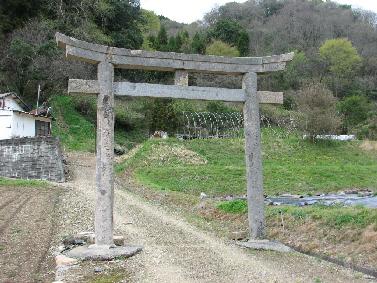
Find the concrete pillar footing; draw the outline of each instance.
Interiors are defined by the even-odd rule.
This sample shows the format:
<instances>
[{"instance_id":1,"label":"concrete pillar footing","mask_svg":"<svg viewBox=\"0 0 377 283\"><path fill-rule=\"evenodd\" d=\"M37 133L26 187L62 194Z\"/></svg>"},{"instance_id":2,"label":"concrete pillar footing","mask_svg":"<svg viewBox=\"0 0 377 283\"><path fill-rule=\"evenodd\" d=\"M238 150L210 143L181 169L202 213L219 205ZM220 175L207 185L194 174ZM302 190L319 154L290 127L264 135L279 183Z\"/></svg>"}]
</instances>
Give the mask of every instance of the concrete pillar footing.
<instances>
[{"instance_id":1,"label":"concrete pillar footing","mask_svg":"<svg viewBox=\"0 0 377 283\"><path fill-rule=\"evenodd\" d=\"M273 251L282 252L293 252L294 250L287 246L277 241L274 241L266 239L251 239L247 241L238 241L235 243L239 246L255 250Z\"/></svg>"},{"instance_id":2,"label":"concrete pillar footing","mask_svg":"<svg viewBox=\"0 0 377 283\"><path fill-rule=\"evenodd\" d=\"M143 248L140 246L133 246L129 245L123 246L118 246L94 245L88 246L80 246L66 252L64 253L68 257L82 260L105 261L109 261L118 258L126 258L131 257L142 251Z\"/></svg>"}]
</instances>

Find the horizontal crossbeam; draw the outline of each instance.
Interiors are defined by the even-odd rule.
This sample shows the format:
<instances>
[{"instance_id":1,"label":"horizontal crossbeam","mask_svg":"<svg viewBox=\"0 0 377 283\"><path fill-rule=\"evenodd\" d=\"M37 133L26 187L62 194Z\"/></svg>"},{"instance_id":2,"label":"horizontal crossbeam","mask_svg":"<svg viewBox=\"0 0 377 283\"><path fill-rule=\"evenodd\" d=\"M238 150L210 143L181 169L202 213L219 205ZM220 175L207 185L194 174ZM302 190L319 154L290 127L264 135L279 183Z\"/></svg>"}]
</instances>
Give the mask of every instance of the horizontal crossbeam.
<instances>
[{"instance_id":1,"label":"horizontal crossbeam","mask_svg":"<svg viewBox=\"0 0 377 283\"><path fill-rule=\"evenodd\" d=\"M241 89L234 89L218 88L187 86L152 84L140 83L118 82L114 82L113 87L114 95L119 96L146 97L169 98L203 100L214 100L232 102L245 102L245 90ZM98 81L92 80L87 80L69 79L68 92L71 93L95 94L99 93L99 86ZM260 91L258 92L260 103L267 104L283 104L283 92L276 92Z\"/></svg>"},{"instance_id":2,"label":"horizontal crossbeam","mask_svg":"<svg viewBox=\"0 0 377 283\"><path fill-rule=\"evenodd\" d=\"M90 43L66 36L58 32L55 37L59 46L65 48L67 58L74 59L94 64L107 60L117 68L165 71L184 70L192 72L201 72L231 74L242 74L250 72L261 73L275 71L284 70L287 62L293 59L294 53L290 53L263 57L238 57L234 58L219 56L209 56L194 54L186 54L170 52L154 52L138 50L133 50L111 47Z\"/></svg>"}]
</instances>

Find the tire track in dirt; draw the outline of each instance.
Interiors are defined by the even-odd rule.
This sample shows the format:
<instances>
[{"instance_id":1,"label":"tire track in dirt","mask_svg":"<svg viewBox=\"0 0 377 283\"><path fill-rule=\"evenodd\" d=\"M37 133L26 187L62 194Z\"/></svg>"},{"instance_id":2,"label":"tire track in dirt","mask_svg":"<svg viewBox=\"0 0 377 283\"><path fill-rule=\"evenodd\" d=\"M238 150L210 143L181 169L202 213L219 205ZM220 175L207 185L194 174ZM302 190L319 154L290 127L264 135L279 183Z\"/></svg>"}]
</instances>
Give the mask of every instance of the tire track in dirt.
<instances>
[{"instance_id":1,"label":"tire track in dirt","mask_svg":"<svg viewBox=\"0 0 377 283\"><path fill-rule=\"evenodd\" d=\"M50 211L51 201L49 193L39 192L37 194L38 197L37 202L28 204L34 207L33 212L30 214L34 215L35 220L33 223L29 223L29 229L33 231L38 231L38 238L35 243L38 248L37 250L34 250L26 256L26 262L32 262L32 263L29 269L24 271L24 265L19 269L22 271L31 273L35 277L39 276L41 272L42 268L42 264L46 261L51 241L51 230L54 228L50 225L53 219L50 212L48 216L50 221L47 221L46 220L46 215L44 211ZM43 233L46 228L47 225L48 230L47 237L43 237L44 233ZM40 206L41 203L45 203L45 206L41 207ZM38 257L38 252L40 254Z\"/></svg>"},{"instance_id":2,"label":"tire track in dirt","mask_svg":"<svg viewBox=\"0 0 377 283\"><path fill-rule=\"evenodd\" d=\"M51 282L48 278L52 279L54 270L54 262L52 259L52 254L49 253L51 244L54 236L54 223L56 215L55 211L58 204L58 193L53 189L34 189L22 188L21 194L25 195L12 203L12 210L7 218L3 220L0 227L1 231L0 235L4 242L3 249L0 253L0 271L0 282Z\"/></svg>"},{"instance_id":3,"label":"tire track in dirt","mask_svg":"<svg viewBox=\"0 0 377 283\"><path fill-rule=\"evenodd\" d=\"M23 193L25 192L20 192L21 197L15 199L11 204L12 204L11 208L14 208L12 212L8 213L9 217L1 221L2 223L0 227L0 236L4 241L6 245L5 252L11 250L12 257L7 259L6 266L3 267L4 271L10 272L11 278L19 274L23 274L18 265L17 266L18 258L17 260L18 251L21 250L27 251L27 241L18 241L14 238L12 232L7 228L12 228L16 226L14 226L21 218L23 210L27 211L28 205L34 198L37 195L34 193L28 195L29 192ZM23 262L28 263L32 256L30 252L26 252L22 257ZM4 282L23 282L16 279L12 280L9 278ZM14 241L17 245L15 247L13 244ZM16 188L13 190L17 190ZM4 254L1 255L4 256Z\"/></svg>"},{"instance_id":4,"label":"tire track in dirt","mask_svg":"<svg viewBox=\"0 0 377 283\"><path fill-rule=\"evenodd\" d=\"M7 218L1 226L0 224L0 235L2 235L6 230L12 222L12 221L21 211L26 204L31 201L34 196L30 197L26 197L28 196L24 197L20 205L18 205L14 212L10 213L8 219Z\"/></svg>"},{"instance_id":5,"label":"tire track in dirt","mask_svg":"<svg viewBox=\"0 0 377 283\"><path fill-rule=\"evenodd\" d=\"M22 196L22 193L17 194L16 196L9 199L9 198L2 204L0 206L0 212L4 209L10 204L18 199Z\"/></svg>"},{"instance_id":6,"label":"tire track in dirt","mask_svg":"<svg viewBox=\"0 0 377 283\"><path fill-rule=\"evenodd\" d=\"M16 221L20 221L18 220L25 221L18 216L20 215L23 209L27 210L28 207L27 207L30 202L31 204L31 202L35 196L34 194L32 197L28 198L20 204L16 211L11 218L10 221L16 223ZM29 263L32 257L32 252L28 252L27 254L23 256L23 261L27 263ZM19 242L18 248L22 250L24 249L27 250L28 248L27 246L28 244L25 238L25 241L20 243ZM24 273L21 267L19 270L20 274ZM28 270L28 271L26 272L33 273Z\"/></svg>"},{"instance_id":7,"label":"tire track in dirt","mask_svg":"<svg viewBox=\"0 0 377 283\"><path fill-rule=\"evenodd\" d=\"M50 246L52 245L53 239L56 232L57 226L57 221L58 207L60 194L55 194L52 199L53 203L53 212L50 218L49 227L50 228L47 237L44 242L45 243L46 243L44 247L39 250L42 250L41 254L37 262L37 265L35 269L35 274L41 274L43 270L42 264L46 262L46 259L49 255Z\"/></svg>"}]
</instances>

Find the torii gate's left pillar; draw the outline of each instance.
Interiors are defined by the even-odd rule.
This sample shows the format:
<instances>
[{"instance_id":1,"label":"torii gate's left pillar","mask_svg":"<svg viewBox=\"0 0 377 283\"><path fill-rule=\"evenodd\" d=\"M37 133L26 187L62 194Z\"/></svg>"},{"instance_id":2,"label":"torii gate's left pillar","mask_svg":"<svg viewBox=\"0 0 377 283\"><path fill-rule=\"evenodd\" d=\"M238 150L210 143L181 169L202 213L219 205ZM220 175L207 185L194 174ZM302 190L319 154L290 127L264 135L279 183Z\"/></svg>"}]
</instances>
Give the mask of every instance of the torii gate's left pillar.
<instances>
[{"instance_id":1,"label":"torii gate's left pillar","mask_svg":"<svg viewBox=\"0 0 377 283\"><path fill-rule=\"evenodd\" d=\"M96 193L97 197L95 211L95 244L90 246L81 246L68 251L66 255L73 258L99 260L111 260L117 257L130 257L141 251L142 247L129 245L117 246L114 244L113 229L114 223L113 218L114 196L114 121L115 117L114 110L114 93L113 89L114 75L114 66L109 61L110 54L106 54L106 58L101 58L97 66L98 76L98 84L97 113L97 133L96 156Z\"/></svg>"},{"instance_id":2,"label":"torii gate's left pillar","mask_svg":"<svg viewBox=\"0 0 377 283\"><path fill-rule=\"evenodd\" d=\"M113 65L106 60L99 63L98 68L99 93L97 103L97 134L96 157L96 182L97 196L95 214L95 244L98 246L111 246L114 244L113 239L113 217L114 195L114 171L113 167L114 151L114 96L113 90L114 70Z\"/></svg>"}]
</instances>

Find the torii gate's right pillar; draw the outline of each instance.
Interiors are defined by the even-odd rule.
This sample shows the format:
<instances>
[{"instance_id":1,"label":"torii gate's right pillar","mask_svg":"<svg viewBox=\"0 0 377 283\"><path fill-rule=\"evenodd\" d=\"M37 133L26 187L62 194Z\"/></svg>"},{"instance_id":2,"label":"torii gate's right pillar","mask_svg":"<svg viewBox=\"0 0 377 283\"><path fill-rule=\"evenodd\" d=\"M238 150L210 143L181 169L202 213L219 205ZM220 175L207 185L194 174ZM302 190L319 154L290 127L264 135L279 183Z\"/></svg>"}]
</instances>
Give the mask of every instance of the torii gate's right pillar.
<instances>
[{"instance_id":1,"label":"torii gate's right pillar","mask_svg":"<svg viewBox=\"0 0 377 283\"><path fill-rule=\"evenodd\" d=\"M246 98L244 106L244 118L245 140L246 171L247 185L248 211L249 230L251 239L263 239L265 235L264 195L263 190L263 178L261 152L261 135L260 126L259 105L260 103L257 92L257 73L246 73L243 78L242 86L246 93Z\"/></svg>"}]
</instances>

